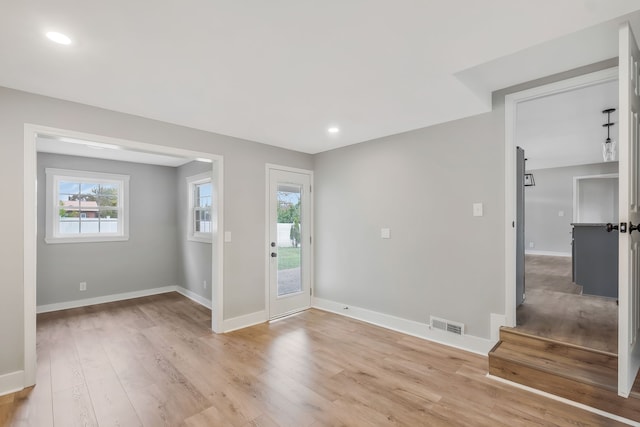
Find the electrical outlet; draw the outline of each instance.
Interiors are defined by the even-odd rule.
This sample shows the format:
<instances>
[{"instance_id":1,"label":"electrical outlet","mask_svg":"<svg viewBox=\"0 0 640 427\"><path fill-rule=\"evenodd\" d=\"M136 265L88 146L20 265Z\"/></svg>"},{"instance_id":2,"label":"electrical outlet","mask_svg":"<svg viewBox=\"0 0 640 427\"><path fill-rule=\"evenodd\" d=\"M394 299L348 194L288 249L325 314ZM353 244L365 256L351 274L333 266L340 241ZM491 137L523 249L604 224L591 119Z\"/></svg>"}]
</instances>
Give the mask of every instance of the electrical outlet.
<instances>
[{"instance_id":1,"label":"electrical outlet","mask_svg":"<svg viewBox=\"0 0 640 427\"><path fill-rule=\"evenodd\" d=\"M534 248L535 246L534 242L529 242L529 248Z\"/></svg>"},{"instance_id":2,"label":"electrical outlet","mask_svg":"<svg viewBox=\"0 0 640 427\"><path fill-rule=\"evenodd\" d=\"M206 289L207 289L207 282L205 279L203 282L203 288Z\"/></svg>"},{"instance_id":3,"label":"electrical outlet","mask_svg":"<svg viewBox=\"0 0 640 427\"><path fill-rule=\"evenodd\" d=\"M79 290L82 291L86 291L87 287L87 282L80 282L79 286Z\"/></svg>"}]
</instances>

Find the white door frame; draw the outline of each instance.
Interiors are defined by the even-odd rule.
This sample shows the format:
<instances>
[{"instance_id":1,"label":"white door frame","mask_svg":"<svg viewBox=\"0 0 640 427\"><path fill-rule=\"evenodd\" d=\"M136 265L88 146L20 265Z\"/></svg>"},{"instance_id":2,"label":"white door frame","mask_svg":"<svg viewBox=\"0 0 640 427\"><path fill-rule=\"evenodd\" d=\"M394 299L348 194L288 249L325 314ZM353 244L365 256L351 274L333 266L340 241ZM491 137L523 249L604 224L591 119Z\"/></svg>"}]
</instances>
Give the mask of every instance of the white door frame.
<instances>
[{"instance_id":1,"label":"white door frame","mask_svg":"<svg viewBox=\"0 0 640 427\"><path fill-rule=\"evenodd\" d=\"M314 178L313 171L309 170L291 167L268 163L265 166L265 251L264 256L265 264L265 305L266 321L271 320L270 299L270 254L271 250L270 245L270 211L269 207L270 197L270 170L278 170L309 175L312 190L309 195L310 213L309 223L310 236L311 240L309 257L310 261L309 269L310 277L311 299L313 299L314 285L314 252L313 248L314 220L313 188L314 184Z\"/></svg>"},{"instance_id":2,"label":"white door frame","mask_svg":"<svg viewBox=\"0 0 640 427\"><path fill-rule=\"evenodd\" d=\"M613 173L611 174L588 175L586 176L574 176L573 179L573 219L572 217L574 223L582 222L579 217L579 208L581 200L579 191L581 182L585 180L594 179L615 179L619 178L619 173ZM614 223L619 222L616 218Z\"/></svg>"},{"instance_id":3,"label":"white door frame","mask_svg":"<svg viewBox=\"0 0 640 427\"><path fill-rule=\"evenodd\" d=\"M516 326L516 273L515 269L516 261L516 234L515 230L516 212L516 159L515 152L516 110L519 103L551 95L600 84L618 79L618 66L561 81L506 95L505 100L505 315L506 325L512 327Z\"/></svg>"},{"instance_id":4,"label":"white door frame","mask_svg":"<svg viewBox=\"0 0 640 427\"><path fill-rule=\"evenodd\" d=\"M173 147L151 144L33 124L25 123L24 128L24 250L23 258L24 290L24 387L34 385L36 377L36 288L37 248L37 190L36 186L37 172L37 155L36 136L40 134L86 140L125 147L132 150L179 157L207 159L217 164L217 173L214 177L218 196L218 203L216 251L212 251L212 277L216 279L212 285L212 330L217 333L223 332L223 299L224 289L223 260L224 240L221 236L224 229L224 182L223 156L215 154L181 149ZM213 272L214 264L219 267Z\"/></svg>"}]
</instances>

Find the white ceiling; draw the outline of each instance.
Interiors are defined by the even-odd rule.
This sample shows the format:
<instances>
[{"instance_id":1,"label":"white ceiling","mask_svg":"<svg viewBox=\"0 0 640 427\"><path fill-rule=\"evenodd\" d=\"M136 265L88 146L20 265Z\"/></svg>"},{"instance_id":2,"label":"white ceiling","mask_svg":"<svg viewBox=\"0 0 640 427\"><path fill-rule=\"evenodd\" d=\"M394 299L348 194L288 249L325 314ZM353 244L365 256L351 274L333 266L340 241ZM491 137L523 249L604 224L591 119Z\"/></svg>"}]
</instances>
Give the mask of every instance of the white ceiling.
<instances>
[{"instance_id":1,"label":"white ceiling","mask_svg":"<svg viewBox=\"0 0 640 427\"><path fill-rule=\"evenodd\" d=\"M620 16L640 9L639 0L539 0L526 2L509 0L359 0L343 1L257 0L235 1L210 0L156 1L152 0L91 2L79 0L4 1L0 9L0 85L306 152L314 153L488 111L489 91L617 55L615 33ZM43 35L51 29L66 33L75 41L71 46L52 45ZM339 126L342 132L332 137L325 130L330 126ZM592 28L613 19L612 23Z\"/></svg>"},{"instance_id":2,"label":"white ceiling","mask_svg":"<svg viewBox=\"0 0 640 427\"><path fill-rule=\"evenodd\" d=\"M607 130L601 125L607 122L607 116L601 112L609 108L618 108L618 82L615 81L519 103L517 107L516 126L516 144L524 148L528 170L599 163L603 163L602 144L606 138ZM618 111L611 113L611 121L615 123L611 128L611 139L617 141L618 134Z\"/></svg>"}]
</instances>

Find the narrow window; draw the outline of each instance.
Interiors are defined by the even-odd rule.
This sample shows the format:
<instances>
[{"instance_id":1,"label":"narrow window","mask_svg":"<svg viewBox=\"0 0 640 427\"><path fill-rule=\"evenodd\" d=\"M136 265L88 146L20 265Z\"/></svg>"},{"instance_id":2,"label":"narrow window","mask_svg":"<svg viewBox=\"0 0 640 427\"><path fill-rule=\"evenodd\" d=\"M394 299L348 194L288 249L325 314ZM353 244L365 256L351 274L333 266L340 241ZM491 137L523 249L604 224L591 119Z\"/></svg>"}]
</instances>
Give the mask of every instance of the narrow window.
<instances>
[{"instance_id":1,"label":"narrow window","mask_svg":"<svg viewBox=\"0 0 640 427\"><path fill-rule=\"evenodd\" d=\"M213 189L210 172L186 178L187 182L189 195L189 211L188 240L210 243L212 241L213 223L212 215Z\"/></svg>"}]
</instances>

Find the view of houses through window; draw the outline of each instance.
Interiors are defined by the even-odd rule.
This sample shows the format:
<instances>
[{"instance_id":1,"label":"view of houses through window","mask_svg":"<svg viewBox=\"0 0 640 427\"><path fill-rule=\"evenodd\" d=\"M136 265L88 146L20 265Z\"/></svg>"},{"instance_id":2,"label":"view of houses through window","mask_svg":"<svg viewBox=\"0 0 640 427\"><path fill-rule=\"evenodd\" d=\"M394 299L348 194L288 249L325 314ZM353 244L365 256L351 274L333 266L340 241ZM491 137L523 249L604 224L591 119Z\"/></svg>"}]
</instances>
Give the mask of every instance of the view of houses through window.
<instances>
[{"instance_id":1,"label":"view of houses through window","mask_svg":"<svg viewBox=\"0 0 640 427\"><path fill-rule=\"evenodd\" d=\"M119 189L117 184L103 184L87 182L76 182L60 181L58 185L59 223L59 234L84 234L107 233L118 233L119 208L118 204L119 196Z\"/></svg>"},{"instance_id":2,"label":"view of houses through window","mask_svg":"<svg viewBox=\"0 0 640 427\"><path fill-rule=\"evenodd\" d=\"M47 209L46 242L55 243L86 241L103 241L124 240L128 239L127 212L128 190L129 176L83 171L46 168L45 172L47 180Z\"/></svg>"}]
</instances>

